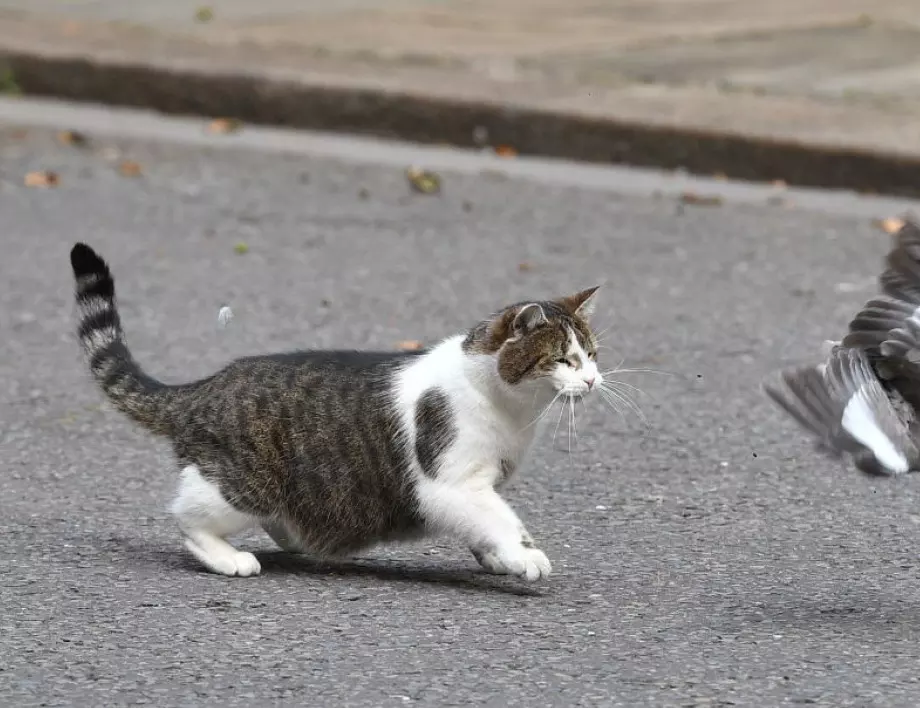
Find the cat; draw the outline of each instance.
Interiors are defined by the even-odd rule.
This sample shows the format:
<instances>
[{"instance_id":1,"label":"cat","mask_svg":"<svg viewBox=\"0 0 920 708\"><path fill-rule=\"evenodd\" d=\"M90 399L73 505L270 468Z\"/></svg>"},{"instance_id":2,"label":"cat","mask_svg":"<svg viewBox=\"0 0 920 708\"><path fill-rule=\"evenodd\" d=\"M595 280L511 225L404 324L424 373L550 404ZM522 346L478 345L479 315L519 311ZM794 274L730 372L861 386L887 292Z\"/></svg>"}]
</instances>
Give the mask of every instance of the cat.
<instances>
[{"instance_id":1,"label":"cat","mask_svg":"<svg viewBox=\"0 0 920 708\"><path fill-rule=\"evenodd\" d=\"M556 401L586 397L604 382L597 365L597 338L590 324L598 286L554 300L520 302L506 307L469 329L424 350L403 352L300 351L239 358L202 380L175 385L161 383L144 372L130 354L116 306L113 276L106 262L91 247L79 242L70 251L79 316L78 337L91 374L116 409L152 433L170 440L181 470L178 491L170 508L184 537L185 548L210 572L231 576L254 576L262 571L256 556L232 547L226 537L260 525L283 550L333 557L351 554L385 541L412 540L435 534L460 537L486 572L511 575L532 582L550 576L551 564L498 490L517 471L534 439L538 419Z\"/></svg>"}]
</instances>

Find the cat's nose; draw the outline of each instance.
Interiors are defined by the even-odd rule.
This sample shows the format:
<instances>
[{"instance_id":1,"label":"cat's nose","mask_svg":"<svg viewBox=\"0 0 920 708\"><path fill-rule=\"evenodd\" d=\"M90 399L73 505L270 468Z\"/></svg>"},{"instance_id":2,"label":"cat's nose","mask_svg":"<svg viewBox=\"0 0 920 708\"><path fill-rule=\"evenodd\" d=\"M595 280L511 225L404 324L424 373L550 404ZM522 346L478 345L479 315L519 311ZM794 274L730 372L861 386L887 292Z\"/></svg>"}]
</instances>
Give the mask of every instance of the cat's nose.
<instances>
[{"instance_id":1,"label":"cat's nose","mask_svg":"<svg viewBox=\"0 0 920 708\"><path fill-rule=\"evenodd\" d=\"M595 377L591 377L591 378L584 379L584 381L590 391L592 389L595 382Z\"/></svg>"}]
</instances>

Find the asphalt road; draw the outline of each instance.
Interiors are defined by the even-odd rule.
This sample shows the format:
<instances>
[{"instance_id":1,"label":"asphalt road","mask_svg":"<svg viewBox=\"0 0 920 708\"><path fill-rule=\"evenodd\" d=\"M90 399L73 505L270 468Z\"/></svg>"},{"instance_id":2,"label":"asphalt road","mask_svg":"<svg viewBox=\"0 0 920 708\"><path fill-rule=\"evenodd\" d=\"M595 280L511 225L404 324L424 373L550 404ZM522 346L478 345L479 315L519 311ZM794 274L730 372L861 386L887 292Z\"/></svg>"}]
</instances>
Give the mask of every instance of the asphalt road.
<instances>
[{"instance_id":1,"label":"asphalt road","mask_svg":"<svg viewBox=\"0 0 920 708\"><path fill-rule=\"evenodd\" d=\"M414 195L396 166L310 156L98 138L87 150L59 144L51 131L0 130L2 284L0 295L0 703L11 706L187 705L204 706L686 706L747 705L912 706L920 702L920 526L920 478L873 482L812 453L809 444L759 393L760 378L778 366L817 357L822 339L834 337L871 291L888 240L867 215L888 208L883 201L832 199L815 208L806 194L790 193L786 206L729 199L719 206L682 205L666 192L580 188L474 171L445 172L442 196ZM261 534L242 540L262 561L263 576L244 580L206 574L187 556L166 510L177 477L166 450L106 407L84 372L74 338L68 250L77 239L96 246L113 265L129 342L147 370L171 382L202 375L237 355L297 347L390 347L405 339L436 341L517 298L548 296L603 282L598 319L608 331L606 362L667 372L632 376L647 425L632 413L623 418L594 400L578 412L578 439L569 455L565 422L554 444L550 431L508 495L553 563L555 575L536 586L482 574L467 551L450 540L374 549L353 562L326 565L282 554ZM23 174L40 168L59 172L60 185L50 189L24 187ZM220 305L231 304L236 317L225 331L215 325ZM136 160L141 176L122 176L118 159Z\"/></svg>"}]
</instances>

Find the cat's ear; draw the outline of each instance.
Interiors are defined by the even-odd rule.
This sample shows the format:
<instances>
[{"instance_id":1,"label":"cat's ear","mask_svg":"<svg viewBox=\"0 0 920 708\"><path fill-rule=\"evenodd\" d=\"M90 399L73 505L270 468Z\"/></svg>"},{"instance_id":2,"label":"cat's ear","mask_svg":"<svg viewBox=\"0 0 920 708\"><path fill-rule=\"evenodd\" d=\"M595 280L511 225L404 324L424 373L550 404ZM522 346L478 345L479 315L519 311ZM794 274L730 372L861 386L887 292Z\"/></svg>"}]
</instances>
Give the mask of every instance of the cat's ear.
<instances>
[{"instance_id":1,"label":"cat's ear","mask_svg":"<svg viewBox=\"0 0 920 708\"><path fill-rule=\"evenodd\" d=\"M546 323L547 319L542 307L538 304L532 303L526 305L519 310L513 321L512 330L515 336L524 335L528 334L538 327Z\"/></svg>"},{"instance_id":2,"label":"cat's ear","mask_svg":"<svg viewBox=\"0 0 920 708\"><path fill-rule=\"evenodd\" d=\"M594 311L597 300L597 293L600 286L595 286L569 296L562 298L562 304L569 312L586 320L590 318Z\"/></svg>"}]
</instances>

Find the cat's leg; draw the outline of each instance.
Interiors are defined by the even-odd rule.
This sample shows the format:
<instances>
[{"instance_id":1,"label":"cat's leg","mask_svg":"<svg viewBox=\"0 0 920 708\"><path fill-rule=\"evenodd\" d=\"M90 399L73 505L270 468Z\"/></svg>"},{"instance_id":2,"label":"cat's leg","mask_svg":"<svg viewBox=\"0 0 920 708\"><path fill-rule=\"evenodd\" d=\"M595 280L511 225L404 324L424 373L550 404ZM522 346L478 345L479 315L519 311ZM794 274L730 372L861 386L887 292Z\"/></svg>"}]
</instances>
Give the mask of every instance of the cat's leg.
<instances>
[{"instance_id":1,"label":"cat's leg","mask_svg":"<svg viewBox=\"0 0 920 708\"><path fill-rule=\"evenodd\" d=\"M280 521L267 521L262 523L262 528L281 549L289 553L302 553L305 551L297 539L290 533L285 525Z\"/></svg>"},{"instance_id":2,"label":"cat's leg","mask_svg":"<svg viewBox=\"0 0 920 708\"><path fill-rule=\"evenodd\" d=\"M545 554L536 548L516 514L490 485L441 483L436 480L425 480L418 487L420 510L430 531L458 535L467 542L478 562L489 572L519 576L529 581L535 581L550 576L551 565Z\"/></svg>"},{"instance_id":3,"label":"cat's leg","mask_svg":"<svg viewBox=\"0 0 920 708\"><path fill-rule=\"evenodd\" d=\"M248 576L260 574L261 566L253 553L238 551L224 539L228 536L258 524L257 519L236 509L228 503L219 490L218 486L201 475L198 465L189 465L182 470L177 495L171 508L185 537L186 548L212 572L230 576Z\"/></svg>"},{"instance_id":4,"label":"cat's leg","mask_svg":"<svg viewBox=\"0 0 920 708\"><path fill-rule=\"evenodd\" d=\"M500 556L487 547L480 547L472 546L470 550L477 561L486 571L495 574L511 574L511 570L502 560ZM545 555L541 550L537 549L534 541L522 522L506 502L501 499L505 510L508 514L509 521L515 523L522 547L528 550L535 551L534 556L542 556L546 561L547 572L544 576L549 574L550 567Z\"/></svg>"}]
</instances>

